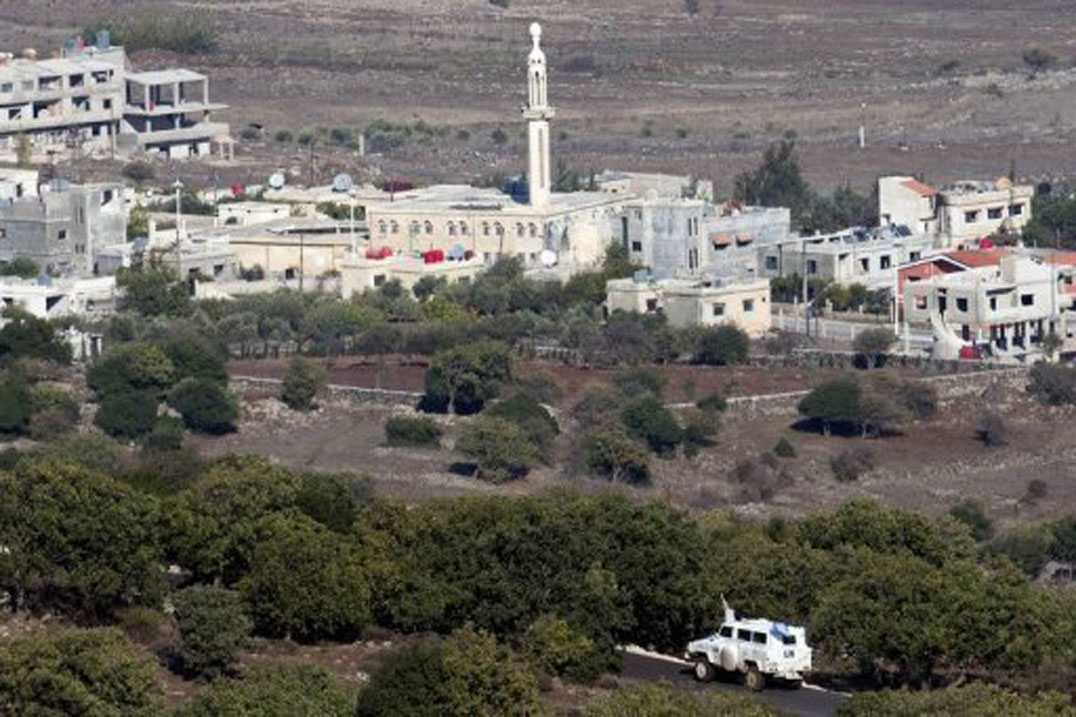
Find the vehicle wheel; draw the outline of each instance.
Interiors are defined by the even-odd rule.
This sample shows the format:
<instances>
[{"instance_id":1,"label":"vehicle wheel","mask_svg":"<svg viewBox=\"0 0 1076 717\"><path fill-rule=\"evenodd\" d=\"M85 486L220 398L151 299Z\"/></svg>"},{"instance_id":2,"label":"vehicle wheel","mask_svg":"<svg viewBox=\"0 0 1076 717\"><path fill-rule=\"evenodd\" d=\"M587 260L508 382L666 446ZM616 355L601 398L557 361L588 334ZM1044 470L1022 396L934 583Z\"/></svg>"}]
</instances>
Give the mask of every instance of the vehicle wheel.
<instances>
[{"instance_id":1,"label":"vehicle wheel","mask_svg":"<svg viewBox=\"0 0 1076 717\"><path fill-rule=\"evenodd\" d=\"M762 690L765 685L765 678L755 665L750 665L745 676L745 685L751 690L757 692Z\"/></svg>"},{"instance_id":2,"label":"vehicle wheel","mask_svg":"<svg viewBox=\"0 0 1076 717\"><path fill-rule=\"evenodd\" d=\"M696 661L694 665L693 672L696 681L703 682L708 682L714 679L715 673L714 667L705 657Z\"/></svg>"}]
</instances>

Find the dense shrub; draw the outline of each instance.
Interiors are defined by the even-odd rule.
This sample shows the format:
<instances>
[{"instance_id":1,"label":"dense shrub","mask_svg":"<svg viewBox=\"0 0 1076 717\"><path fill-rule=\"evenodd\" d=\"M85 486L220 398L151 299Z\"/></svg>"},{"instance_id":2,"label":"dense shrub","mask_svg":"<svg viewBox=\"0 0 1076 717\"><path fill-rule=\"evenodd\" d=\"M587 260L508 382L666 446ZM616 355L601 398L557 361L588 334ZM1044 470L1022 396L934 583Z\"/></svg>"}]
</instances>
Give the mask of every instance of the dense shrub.
<instances>
[{"instance_id":1,"label":"dense shrub","mask_svg":"<svg viewBox=\"0 0 1076 717\"><path fill-rule=\"evenodd\" d=\"M33 414L30 421L29 432L32 438L39 440L52 440L73 430L80 417L80 407L78 401L66 390L59 387L45 384L36 384L30 390L30 404Z\"/></svg>"},{"instance_id":2,"label":"dense shrub","mask_svg":"<svg viewBox=\"0 0 1076 717\"><path fill-rule=\"evenodd\" d=\"M727 410L728 404L726 397L721 392L714 392L700 399L696 403L696 407L703 411L714 413L721 413Z\"/></svg>"},{"instance_id":3,"label":"dense shrub","mask_svg":"<svg viewBox=\"0 0 1076 717\"><path fill-rule=\"evenodd\" d=\"M781 458L792 458L796 457L797 453L795 448L787 438L782 437L775 446L773 450L774 455Z\"/></svg>"},{"instance_id":4,"label":"dense shrub","mask_svg":"<svg viewBox=\"0 0 1076 717\"><path fill-rule=\"evenodd\" d=\"M534 447L535 455L544 462L550 462L554 442L560 431L556 421L547 409L527 394L519 393L512 397L494 404L486 410L486 415L505 419L517 425L530 440Z\"/></svg>"},{"instance_id":5,"label":"dense shrub","mask_svg":"<svg viewBox=\"0 0 1076 717\"><path fill-rule=\"evenodd\" d=\"M314 407L315 398L325 385L325 373L321 368L299 356L295 356L290 362L281 387L281 401L293 410L308 411Z\"/></svg>"},{"instance_id":6,"label":"dense shrub","mask_svg":"<svg viewBox=\"0 0 1076 717\"><path fill-rule=\"evenodd\" d=\"M24 378L9 373L0 377L0 433L18 435L27 432L33 409L31 391Z\"/></svg>"},{"instance_id":7,"label":"dense shrub","mask_svg":"<svg viewBox=\"0 0 1076 717\"><path fill-rule=\"evenodd\" d=\"M867 447L856 447L842 450L830 459L830 466L834 476L839 482L850 482L858 480L863 474L874 468L874 459L873 452Z\"/></svg>"},{"instance_id":8,"label":"dense shrub","mask_svg":"<svg viewBox=\"0 0 1076 717\"><path fill-rule=\"evenodd\" d=\"M395 447L439 447L442 432L435 421L429 417L393 416L386 421L385 430L388 445Z\"/></svg>"},{"instance_id":9,"label":"dense shrub","mask_svg":"<svg viewBox=\"0 0 1076 717\"><path fill-rule=\"evenodd\" d=\"M628 435L621 426L614 424L606 424L587 433L582 445L584 459L587 470L592 476L632 484L646 484L650 479L649 456L644 446L637 440Z\"/></svg>"},{"instance_id":10,"label":"dense shrub","mask_svg":"<svg viewBox=\"0 0 1076 717\"><path fill-rule=\"evenodd\" d=\"M435 355L425 376L426 393L424 400L424 409L432 411L445 411L450 408L460 414L471 414L481 411L487 401L497 396L503 384L511 379L511 361L507 346L498 342L485 341L440 352Z\"/></svg>"},{"instance_id":11,"label":"dense shrub","mask_svg":"<svg viewBox=\"0 0 1076 717\"><path fill-rule=\"evenodd\" d=\"M703 329L696 338L695 360L700 363L710 365L728 365L741 364L746 362L750 345L750 339L744 331L733 325L723 325L710 329Z\"/></svg>"},{"instance_id":12,"label":"dense shrub","mask_svg":"<svg viewBox=\"0 0 1076 717\"><path fill-rule=\"evenodd\" d=\"M9 362L15 359L39 359L65 365L72 361L72 348L57 332L55 328L49 321L35 317L19 309L6 309L3 313L6 323L0 330L0 362Z\"/></svg>"},{"instance_id":13,"label":"dense shrub","mask_svg":"<svg viewBox=\"0 0 1076 717\"><path fill-rule=\"evenodd\" d=\"M106 433L114 437L132 439L138 438L152 431L157 420L159 405L158 397L153 391L143 390L129 390L108 394L100 401L94 422Z\"/></svg>"},{"instance_id":14,"label":"dense shrub","mask_svg":"<svg viewBox=\"0 0 1076 717\"><path fill-rule=\"evenodd\" d=\"M1042 404L1056 406L1076 403L1076 369L1060 365L1040 361L1033 366L1029 372L1029 381L1028 392Z\"/></svg>"},{"instance_id":15,"label":"dense shrub","mask_svg":"<svg viewBox=\"0 0 1076 717\"><path fill-rule=\"evenodd\" d=\"M0 652L0 705L6 715L150 715L161 709L161 692L154 660L150 657L139 654L119 630L112 628L62 629L38 634L7 637Z\"/></svg>"},{"instance_id":16,"label":"dense shrub","mask_svg":"<svg viewBox=\"0 0 1076 717\"><path fill-rule=\"evenodd\" d=\"M967 527L973 539L977 542L983 542L993 537L994 532L993 523L983 510L982 506L977 501L966 500L950 509L949 513L953 518Z\"/></svg>"},{"instance_id":17,"label":"dense shrub","mask_svg":"<svg viewBox=\"0 0 1076 717\"><path fill-rule=\"evenodd\" d=\"M216 587L204 586L192 586L173 595L171 601L175 609L174 615L181 637L180 656L186 669L195 674L213 677L229 669L236 659L238 652L246 645L252 626L251 621L244 612L239 595L232 591Z\"/></svg>"},{"instance_id":18,"label":"dense shrub","mask_svg":"<svg viewBox=\"0 0 1076 717\"><path fill-rule=\"evenodd\" d=\"M582 710L583 717L612 717L661 715L671 717L714 717L726 715L740 717L776 717L777 712L748 695L729 691L708 690L703 692L685 691L666 682L644 682L617 689L609 694L596 698Z\"/></svg>"},{"instance_id":19,"label":"dense shrub","mask_svg":"<svg viewBox=\"0 0 1076 717\"><path fill-rule=\"evenodd\" d=\"M529 663L543 674L567 678L576 682L589 683L597 679L599 675L609 667L610 658L599 649L591 639L575 631L566 620L549 616L543 616L531 624L522 638L521 651Z\"/></svg>"},{"instance_id":20,"label":"dense shrub","mask_svg":"<svg viewBox=\"0 0 1076 717\"><path fill-rule=\"evenodd\" d=\"M168 404L180 414L188 428L197 432L217 435L227 433L235 430L238 417L238 406L235 399L219 383L210 380L189 378L182 381L171 390L168 396Z\"/></svg>"},{"instance_id":21,"label":"dense shrub","mask_svg":"<svg viewBox=\"0 0 1076 717\"><path fill-rule=\"evenodd\" d=\"M1001 415L993 411L988 411L979 417L975 429L975 437L988 447L996 447L1004 445L1008 442L1008 428Z\"/></svg>"},{"instance_id":22,"label":"dense shrub","mask_svg":"<svg viewBox=\"0 0 1076 717\"><path fill-rule=\"evenodd\" d=\"M671 456L683 439L683 431L670 411L655 396L649 395L634 400L625 405L621 412L621 421L630 433L644 441L652 451L660 456Z\"/></svg>"},{"instance_id":23,"label":"dense shrub","mask_svg":"<svg viewBox=\"0 0 1076 717\"><path fill-rule=\"evenodd\" d=\"M827 436L832 426L843 427L855 427L860 425L863 419L862 400L863 392L858 382L850 378L840 378L827 381L814 388L798 405L799 412L806 417L819 422Z\"/></svg>"},{"instance_id":24,"label":"dense shrub","mask_svg":"<svg viewBox=\"0 0 1076 717\"><path fill-rule=\"evenodd\" d=\"M656 371L649 369L628 369L617 373L613 378L614 385L627 397L636 397L648 393L658 396L662 394L667 382L664 376Z\"/></svg>"},{"instance_id":25,"label":"dense shrub","mask_svg":"<svg viewBox=\"0 0 1076 717\"><path fill-rule=\"evenodd\" d=\"M501 483L525 476L537 457L533 443L527 435L516 423L502 418L490 416L481 416L463 426L456 444L456 449L472 461L478 478L493 483Z\"/></svg>"},{"instance_id":26,"label":"dense shrub","mask_svg":"<svg viewBox=\"0 0 1076 717\"><path fill-rule=\"evenodd\" d=\"M215 680L204 693L176 713L178 717L222 717L226 715L316 715L320 717L354 717L355 699L353 690L340 683L329 673L320 667L293 664L253 668L240 679Z\"/></svg>"},{"instance_id":27,"label":"dense shrub","mask_svg":"<svg viewBox=\"0 0 1076 717\"><path fill-rule=\"evenodd\" d=\"M191 54L206 54L215 51L219 45L219 39L212 21L208 18L200 15L182 14L167 16L154 13L131 16L114 16L96 19L84 30L82 35L92 43L98 31L107 30L111 32L111 39L114 44L124 46L128 52L143 50L163 50Z\"/></svg>"},{"instance_id":28,"label":"dense shrub","mask_svg":"<svg viewBox=\"0 0 1076 717\"><path fill-rule=\"evenodd\" d=\"M162 349L149 343L134 342L120 345L109 351L86 371L87 384L97 393L98 397L133 391L153 391L159 394L168 389L175 380L175 367L171 360Z\"/></svg>"},{"instance_id":29,"label":"dense shrub","mask_svg":"<svg viewBox=\"0 0 1076 717\"><path fill-rule=\"evenodd\" d=\"M179 451L183 446L185 435L184 424L181 420L171 416L160 416L153 424L152 428L143 440L143 444L146 449L159 452Z\"/></svg>"},{"instance_id":30,"label":"dense shrub","mask_svg":"<svg viewBox=\"0 0 1076 717\"><path fill-rule=\"evenodd\" d=\"M997 686L979 682L972 683L941 689L912 691L904 690L893 690L881 692L862 692L853 695L837 709L839 717L907 717L914 715L921 717L1006 717L1019 714L1024 717L1053 717L1072 714L1076 710L1068 696L1058 693L1045 692L1035 695L1023 695Z\"/></svg>"}]
</instances>

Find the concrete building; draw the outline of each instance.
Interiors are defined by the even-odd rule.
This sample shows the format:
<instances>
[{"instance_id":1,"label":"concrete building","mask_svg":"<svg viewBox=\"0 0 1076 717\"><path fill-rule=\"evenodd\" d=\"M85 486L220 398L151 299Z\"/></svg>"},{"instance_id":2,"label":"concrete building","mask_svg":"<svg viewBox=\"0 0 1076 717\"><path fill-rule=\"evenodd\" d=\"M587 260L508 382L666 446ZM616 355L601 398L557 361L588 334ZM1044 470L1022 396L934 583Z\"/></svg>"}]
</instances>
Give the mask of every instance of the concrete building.
<instances>
[{"instance_id":1,"label":"concrete building","mask_svg":"<svg viewBox=\"0 0 1076 717\"><path fill-rule=\"evenodd\" d=\"M935 337L934 354L942 358L992 358L1025 362L1042 356L1042 340L1052 332L1063 338L1062 352L1071 351L1074 342L1070 323L1076 297L1076 253L1012 252L993 252L994 264L984 260L964 270L943 272L918 280L909 279L903 286L903 304L906 322L913 324L930 325Z\"/></svg>"},{"instance_id":2,"label":"concrete building","mask_svg":"<svg viewBox=\"0 0 1076 717\"><path fill-rule=\"evenodd\" d=\"M701 237L702 223L709 206L706 202L695 199L683 199L678 197L635 200L628 203L619 219L619 238L633 262L649 268L658 275L670 275L675 272L695 272L700 269L704 242Z\"/></svg>"},{"instance_id":3,"label":"concrete building","mask_svg":"<svg viewBox=\"0 0 1076 717\"><path fill-rule=\"evenodd\" d=\"M0 301L4 308L17 307L41 319L53 319L68 316L78 316L92 319L105 317L114 311L117 292L115 278L111 276L105 277L60 279L43 276L33 280L22 280L12 277L0 278Z\"/></svg>"},{"instance_id":4,"label":"concrete building","mask_svg":"<svg viewBox=\"0 0 1076 717\"><path fill-rule=\"evenodd\" d=\"M541 28L536 24L531 26L532 49L528 57L528 98L522 114L528 125L528 200L525 204L499 191L461 186L437 186L408 193L409 197L366 207L372 247L390 247L394 252L440 250L450 254L457 247L470 251L488 265L501 258L518 257L527 267L553 269L563 276L599 263L607 246L615 240L614 226L626 202L634 196L602 192L554 193L552 189L549 124L555 113L548 101L546 60L540 46Z\"/></svg>"},{"instance_id":5,"label":"concrete building","mask_svg":"<svg viewBox=\"0 0 1076 717\"><path fill-rule=\"evenodd\" d=\"M60 57L40 60L32 49L16 59L11 53L0 53L0 154L13 158L20 136L25 136L36 156L72 151L105 152L148 150L176 158L209 154L212 139L227 137L228 125L211 121L210 115L225 106L208 102L208 81L203 75L182 69L145 73L129 72L125 49L111 45L108 33L100 33L94 45L86 46L80 38L68 40Z\"/></svg>"},{"instance_id":6,"label":"concrete building","mask_svg":"<svg viewBox=\"0 0 1076 717\"><path fill-rule=\"evenodd\" d=\"M301 276L311 277L339 271L343 262L356 247L362 237L358 234L352 236L350 223L323 219L289 218L264 223L235 227L225 227L196 234L195 238L223 240L227 242L241 268L248 269L258 266L268 275L292 279Z\"/></svg>"},{"instance_id":7,"label":"concrete building","mask_svg":"<svg viewBox=\"0 0 1076 717\"><path fill-rule=\"evenodd\" d=\"M1002 231L1017 233L1031 220L1034 189L1031 185L1015 185L1006 178L994 182L962 181L944 189L938 190L911 177L882 177L879 181L879 212L882 225L896 224L908 227L913 234L940 235L945 247L960 248L974 241Z\"/></svg>"},{"instance_id":8,"label":"concrete building","mask_svg":"<svg viewBox=\"0 0 1076 717\"><path fill-rule=\"evenodd\" d=\"M291 217L291 208L286 204L258 201L242 201L238 202L217 203L217 221L220 226L233 226L244 227L262 225Z\"/></svg>"},{"instance_id":9,"label":"concrete building","mask_svg":"<svg viewBox=\"0 0 1076 717\"><path fill-rule=\"evenodd\" d=\"M115 184L71 185L58 179L30 195L0 201L0 262L9 262L17 258L33 259L45 272L92 274L99 271L95 258L96 252L106 247L126 242L127 211L122 186Z\"/></svg>"},{"instance_id":10,"label":"concrete building","mask_svg":"<svg viewBox=\"0 0 1076 717\"><path fill-rule=\"evenodd\" d=\"M404 289L410 291L422 277L442 278L449 283L473 281L486 267L483 261L476 256L442 257L435 253L428 258L421 254L398 254L382 257L371 251L371 255L350 255L339 265L341 294L345 299L369 289L374 289L394 280L398 280Z\"/></svg>"},{"instance_id":11,"label":"concrete building","mask_svg":"<svg viewBox=\"0 0 1076 717\"><path fill-rule=\"evenodd\" d=\"M614 280L607 282L606 308L608 312L664 313L670 325L682 328L694 326L715 326L725 324L734 324L753 337L761 336L772 328L769 279L748 279L705 277L653 280L647 272L641 272L632 278Z\"/></svg>"},{"instance_id":12,"label":"concrete building","mask_svg":"<svg viewBox=\"0 0 1076 717\"><path fill-rule=\"evenodd\" d=\"M714 208L713 212L703 219L703 244L700 250L703 267L743 267L752 272L757 271L758 252L764 248L778 245L788 240L791 233L791 211L787 208L744 206L733 201Z\"/></svg>"},{"instance_id":13,"label":"concrete building","mask_svg":"<svg viewBox=\"0 0 1076 717\"><path fill-rule=\"evenodd\" d=\"M593 178L598 191L613 194L646 198L669 199L697 199L712 203L714 196L713 183L707 180L701 180L695 177L611 170L605 170Z\"/></svg>"},{"instance_id":14,"label":"concrete building","mask_svg":"<svg viewBox=\"0 0 1076 717\"><path fill-rule=\"evenodd\" d=\"M892 287L897 280L897 266L918 260L934 251L933 238L929 236L911 236L906 230L891 227L878 230L848 230L835 234L796 238L759 249L758 270L760 276L772 278L793 276L816 278L846 285L861 284L870 288Z\"/></svg>"}]
</instances>

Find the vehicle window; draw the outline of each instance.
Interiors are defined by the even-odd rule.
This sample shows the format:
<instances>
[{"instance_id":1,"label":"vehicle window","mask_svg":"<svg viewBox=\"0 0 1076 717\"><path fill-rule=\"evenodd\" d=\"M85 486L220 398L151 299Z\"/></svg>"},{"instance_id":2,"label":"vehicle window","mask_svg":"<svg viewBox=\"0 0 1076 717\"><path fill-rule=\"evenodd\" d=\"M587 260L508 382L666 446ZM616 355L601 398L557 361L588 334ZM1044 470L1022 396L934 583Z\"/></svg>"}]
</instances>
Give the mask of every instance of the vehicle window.
<instances>
[{"instance_id":1,"label":"vehicle window","mask_svg":"<svg viewBox=\"0 0 1076 717\"><path fill-rule=\"evenodd\" d=\"M767 640L767 636L765 633L755 632L753 635L753 642L760 644L766 644Z\"/></svg>"},{"instance_id":2,"label":"vehicle window","mask_svg":"<svg viewBox=\"0 0 1076 717\"><path fill-rule=\"evenodd\" d=\"M737 632L737 639L741 641L750 642L752 638L751 637L751 631L740 629Z\"/></svg>"},{"instance_id":3,"label":"vehicle window","mask_svg":"<svg viewBox=\"0 0 1076 717\"><path fill-rule=\"evenodd\" d=\"M733 635L733 628L730 626L723 626L719 632L720 636L726 638L731 638Z\"/></svg>"},{"instance_id":4,"label":"vehicle window","mask_svg":"<svg viewBox=\"0 0 1076 717\"><path fill-rule=\"evenodd\" d=\"M796 645L796 640L795 636L789 635L785 635L782 640L784 645Z\"/></svg>"}]
</instances>

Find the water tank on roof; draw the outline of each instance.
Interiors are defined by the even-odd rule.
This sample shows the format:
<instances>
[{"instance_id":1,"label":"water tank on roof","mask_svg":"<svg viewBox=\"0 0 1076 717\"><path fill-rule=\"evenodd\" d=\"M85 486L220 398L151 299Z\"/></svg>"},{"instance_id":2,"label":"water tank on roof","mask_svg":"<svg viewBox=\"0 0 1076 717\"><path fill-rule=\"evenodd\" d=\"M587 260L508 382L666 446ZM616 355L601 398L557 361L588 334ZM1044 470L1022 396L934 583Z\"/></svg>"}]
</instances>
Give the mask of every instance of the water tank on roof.
<instances>
[{"instance_id":1,"label":"water tank on roof","mask_svg":"<svg viewBox=\"0 0 1076 717\"><path fill-rule=\"evenodd\" d=\"M101 30L96 35L96 40L95 44L98 49L107 49L111 47L111 42L110 31L106 30Z\"/></svg>"},{"instance_id":2,"label":"water tank on roof","mask_svg":"<svg viewBox=\"0 0 1076 717\"><path fill-rule=\"evenodd\" d=\"M38 286L47 287L51 287L53 283L52 277L47 274L43 274L38 275L35 279L35 284Z\"/></svg>"},{"instance_id":3,"label":"water tank on roof","mask_svg":"<svg viewBox=\"0 0 1076 717\"><path fill-rule=\"evenodd\" d=\"M464 258L466 251L462 244L456 244L448 250L446 255L448 259L455 261L461 260Z\"/></svg>"}]
</instances>

